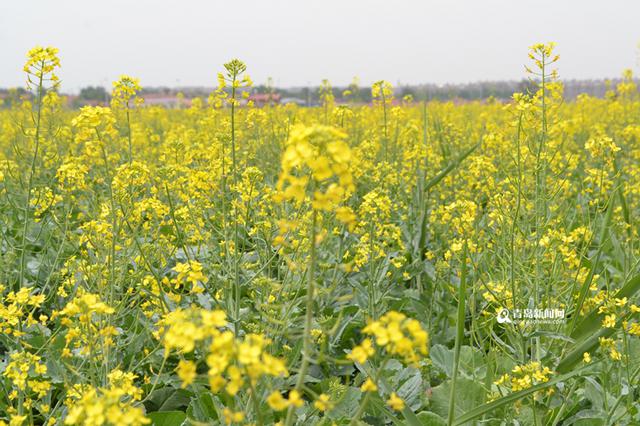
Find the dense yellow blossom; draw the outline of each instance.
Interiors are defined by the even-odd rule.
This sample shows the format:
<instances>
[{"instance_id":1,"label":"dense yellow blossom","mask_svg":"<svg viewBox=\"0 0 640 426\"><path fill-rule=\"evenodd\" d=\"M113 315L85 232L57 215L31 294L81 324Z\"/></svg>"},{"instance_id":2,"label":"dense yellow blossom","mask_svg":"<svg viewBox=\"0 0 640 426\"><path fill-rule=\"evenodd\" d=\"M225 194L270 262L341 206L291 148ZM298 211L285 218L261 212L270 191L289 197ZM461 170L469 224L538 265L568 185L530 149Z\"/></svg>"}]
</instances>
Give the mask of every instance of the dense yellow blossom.
<instances>
[{"instance_id":1,"label":"dense yellow blossom","mask_svg":"<svg viewBox=\"0 0 640 426\"><path fill-rule=\"evenodd\" d=\"M355 81L342 92L325 79L308 97L319 106L280 105L274 85L254 86L245 63L235 58L224 65L211 95L178 94L174 108L144 103L140 80L123 74L108 92L75 110L86 99L66 97L58 79L58 49L38 47L29 52L25 66L27 87L0 92L0 390L0 424L143 425L174 416L180 424L396 424L439 417L453 424L486 401L499 400L492 410L468 422L536 423L569 423L586 413L632 425L634 391L639 385L635 366L640 335L638 287L640 194L640 94L631 70L608 83L603 97L565 92L558 69L560 62L553 42L532 45L521 93L495 95L480 101L432 99L429 93L378 80L368 90ZM514 402L515 392L527 395Z\"/></svg>"}]
</instances>

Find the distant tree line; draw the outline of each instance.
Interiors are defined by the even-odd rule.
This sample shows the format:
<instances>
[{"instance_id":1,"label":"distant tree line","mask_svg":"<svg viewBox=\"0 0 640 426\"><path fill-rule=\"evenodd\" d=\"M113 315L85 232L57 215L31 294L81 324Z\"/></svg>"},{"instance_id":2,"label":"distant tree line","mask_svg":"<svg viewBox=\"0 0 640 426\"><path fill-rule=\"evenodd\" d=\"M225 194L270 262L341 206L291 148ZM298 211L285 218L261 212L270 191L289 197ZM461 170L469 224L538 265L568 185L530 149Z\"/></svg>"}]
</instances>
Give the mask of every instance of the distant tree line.
<instances>
[{"instance_id":1,"label":"distant tree line","mask_svg":"<svg viewBox=\"0 0 640 426\"><path fill-rule=\"evenodd\" d=\"M536 84L532 81L524 79L519 81L486 81L458 84L448 84L440 85L436 84L402 85L395 89L396 97L401 99L408 95L412 96L415 101L447 100L464 100L468 101L488 99L490 97L507 102L515 92L531 92L535 90ZM563 80L565 100L573 100L580 94L586 94L601 98L609 91L622 81L618 79L607 80L600 79L596 80ZM311 105L319 104L319 87L310 87L282 88L275 89L284 99L289 98L301 99ZM350 93L348 100L358 102L367 103L371 102L371 92L369 87L349 87L335 87L331 89L336 100L345 102L344 92L349 89ZM257 86L253 89L260 93L266 93L273 89L266 86Z\"/></svg>"},{"instance_id":2,"label":"distant tree line","mask_svg":"<svg viewBox=\"0 0 640 426\"><path fill-rule=\"evenodd\" d=\"M455 100L471 101L492 98L501 101L508 101L515 92L534 91L535 83L526 79L519 81L486 81L458 84L436 84L402 85L395 88L396 98L400 100L409 95L416 101L425 101L438 100L442 101ZM320 104L319 86L283 88L275 88L270 85L257 85L251 88L251 93L278 93L283 102L294 102L300 105L314 106ZM600 79L596 80L563 80L565 100L573 100L580 94L586 94L596 97L604 97L606 92L614 88L622 80L618 79L609 80ZM142 98L147 94L160 94L166 96L175 96L180 92L186 99L201 98L206 101L213 88L199 87L184 87L180 88L162 87L147 87L142 90ZM354 84L344 87L331 87L336 102L362 103L366 104L371 102L371 88L364 86L360 87ZM108 104L110 96L108 91L103 86L89 86L81 89L78 95L73 97L68 106L75 107L90 104ZM0 108L10 107L26 97L32 97L31 93L22 88L14 89L0 89Z\"/></svg>"},{"instance_id":3,"label":"distant tree line","mask_svg":"<svg viewBox=\"0 0 640 426\"><path fill-rule=\"evenodd\" d=\"M109 99L109 95L105 88L101 86L89 86L81 89L78 98L82 100L91 101L97 101L104 102Z\"/></svg>"}]
</instances>

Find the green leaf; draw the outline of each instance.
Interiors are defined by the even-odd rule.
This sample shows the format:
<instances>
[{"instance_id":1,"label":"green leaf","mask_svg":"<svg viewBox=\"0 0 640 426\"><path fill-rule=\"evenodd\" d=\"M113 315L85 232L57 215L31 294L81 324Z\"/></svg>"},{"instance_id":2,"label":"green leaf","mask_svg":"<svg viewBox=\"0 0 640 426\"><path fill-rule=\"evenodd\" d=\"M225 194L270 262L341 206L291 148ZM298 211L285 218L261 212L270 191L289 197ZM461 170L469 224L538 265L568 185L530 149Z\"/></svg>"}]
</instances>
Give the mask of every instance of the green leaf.
<instances>
[{"instance_id":1,"label":"green leaf","mask_svg":"<svg viewBox=\"0 0 640 426\"><path fill-rule=\"evenodd\" d=\"M611 335L616 328L600 328L587 339L575 344L570 351L560 362L555 370L561 373L567 372L576 364L581 360L582 360L584 352L590 352L599 345L599 339L602 337L607 337Z\"/></svg>"},{"instance_id":2,"label":"green leaf","mask_svg":"<svg viewBox=\"0 0 640 426\"><path fill-rule=\"evenodd\" d=\"M384 371L379 375L379 383L382 393L386 395L395 392L403 399L406 405L415 411L420 409L423 403L421 396L423 393L423 379L420 370L414 367L404 367L400 362L392 359L386 363Z\"/></svg>"},{"instance_id":3,"label":"green leaf","mask_svg":"<svg viewBox=\"0 0 640 426\"><path fill-rule=\"evenodd\" d=\"M467 345L460 347L460 360L458 373L467 378L476 378L480 379L486 377L487 365L484 356L480 350ZM454 350L450 349L443 345L438 344L433 346L430 350L430 357L433 363L446 374L448 378L452 378L452 369Z\"/></svg>"},{"instance_id":4,"label":"green leaf","mask_svg":"<svg viewBox=\"0 0 640 426\"><path fill-rule=\"evenodd\" d=\"M478 406L465 412L464 414L455 419L454 425L461 425L476 419L501 407L515 402L535 392L542 390L569 379L582 374L585 369L578 369L569 373L557 376L547 382L536 385L521 391L515 392L498 399ZM475 382L468 381L470 386L474 384L479 387ZM465 385L460 387L461 393L467 386ZM465 399L463 393L457 400ZM435 397L435 388L434 395Z\"/></svg>"},{"instance_id":5,"label":"green leaf","mask_svg":"<svg viewBox=\"0 0 640 426\"><path fill-rule=\"evenodd\" d=\"M186 409L191 400L192 393L184 389L177 389L170 387L165 387L156 390L149 395L145 404L148 411L173 411Z\"/></svg>"},{"instance_id":6,"label":"green leaf","mask_svg":"<svg viewBox=\"0 0 640 426\"><path fill-rule=\"evenodd\" d=\"M484 402L485 392L482 386L476 381L461 378L457 380L455 397L453 400L453 409L454 419L458 417L478 406ZM449 380L432 389L431 406L432 411L444 418L447 418L449 414L449 404L452 385L450 380Z\"/></svg>"},{"instance_id":7,"label":"green leaf","mask_svg":"<svg viewBox=\"0 0 640 426\"><path fill-rule=\"evenodd\" d=\"M359 388L350 387L340 399L333 408L327 415L330 419L338 419L347 417L357 411L362 393Z\"/></svg>"},{"instance_id":8,"label":"green leaf","mask_svg":"<svg viewBox=\"0 0 640 426\"><path fill-rule=\"evenodd\" d=\"M440 344L437 344L430 348L430 354L429 354L433 364L445 373L450 379L452 375L453 351L445 346Z\"/></svg>"},{"instance_id":9,"label":"green leaf","mask_svg":"<svg viewBox=\"0 0 640 426\"><path fill-rule=\"evenodd\" d=\"M187 410L187 414L189 418L199 422L209 422L218 420L218 415L212 395L208 392L204 392L191 399L191 402Z\"/></svg>"},{"instance_id":10,"label":"green leaf","mask_svg":"<svg viewBox=\"0 0 640 426\"><path fill-rule=\"evenodd\" d=\"M443 418L432 412L422 412L416 415L419 421L421 426L445 426L446 422Z\"/></svg>"},{"instance_id":11,"label":"green leaf","mask_svg":"<svg viewBox=\"0 0 640 426\"><path fill-rule=\"evenodd\" d=\"M428 181L425 185L424 191L426 192L439 183L445 177L459 166L461 162L474 152L482 143L477 143L466 151L453 161L446 167L435 176Z\"/></svg>"},{"instance_id":12,"label":"green leaf","mask_svg":"<svg viewBox=\"0 0 640 426\"><path fill-rule=\"evenodd\" d=\"M631 221L629 209L624 192L624 185L621 185L624 181L622 177L623 176L620 172L620 170L617 162L614 158L613 164L616 175L619 177L617 183L616 188L616 192L619 198L619 200L622 210L624 219L627 224L631 225Z\"/></svg>"},{"instance_id":13,"label":"green leaf","mask_svg":"<svg viewBox=\"0 0 640 426\"><path fill-rule=\"evenodd\" d=\"M598 314L597 308L588 313L584 318L576 327L571 336L572 338L577 339L592 334L593 332L601 327L601 315ZM640 275L637 275L629 280L615 295L616 298L623 298L625 297L630 298L640 290Z\"/></svg>"},{"instance_id":14,"label":"green leaf","mask_svg":"<svg viewBox=\"0 0 640 426\"><path fill-rule=\"evenodd\" d=\"M398 396L404 400L407 407L414 410L419 409L421 405L421 401L420 397L423 384L423 380L419 370L413 369L413 374L401 384L397 389Z\"/></svg>"},{"instance_id":15,"label":"green leaf","mask_svg":"<svg viewBox=\"0 0 640 426\"><path fill-rule=\"evenodd\" d=\"M591 409L587 409L579 412L570 418L562 422L563 425L570 426L602 426L606 424L605 419L609 418L606 412L599 410Z\"/></svg>"},{"instance_id":16,"label":"green leaf","mask_svg":"<svg viewBox=\"0 0 640 426\"><path fill-rule=\"evenodd\" d=\"M412 410L407 406L405 406L402 411L402 413L409 426L422 426L422 422L420 420Z\"/></svg>"},{"instance_id":17,"label":"green leaf","mask_svg":"<svg viewBox=\"0 0 640 426\"><path fill-rule=\"evenodd\" d=\"M562 359L556 368L557 372L567 372L577 363L581 360L584 352L590 352L599 345L599 337L608 337L618 328L602 328L600 319L596 309L589 314L585 318L574 331L572 337L582 336L583 338L570 347L568 354ZM631 297L640 290L640 274L629 280L615 295L616 298ZM622 318L617 322L622 322Z\"/></svg>"},{"instance_id":18,"label":"green leaf","mask_svg":"<svg viewBox=\"0 0 640 426\"><path fill-rule=\"evenodd\" d=\"M427 182L426 182L422 192L426 193L460 165L464 159L465 159L475 151L482 143L478 142L462 154ZM418 246L420 253L424 253L426 245L426 237L427 235L426 228L428 217L427 212L423 212L420 228L420 236Z\"/></svg>"},{"instance_id":19,"label":"green leaf","mask_svg":"<svg viewBox=\"0 0 640 426\"><path fill-rule=\"evenodd\" d=\"M614 204L613 200L609 200L607 211L604 221L600 230L598 241L599 245L596 253L590 266L589 273L582 285L578 293L578 300L573 310L573 316L568 325L568 333L574 338L576 337L574 333L580 313L587 297L588 292L594 277L601 257L604 246L604 242L612 219L612 215L614 208ZM572 289L571 300L573 300L574 293Z\"/></svg>"},{"instance_id":20,"label":"green leaf","mask_svg":"<svg viewBox=\"0 0 640 426\"><path fill-rule=\"evenodd\" d=\"M184 412L176 411L166 411L162 412L158 412L148 413L147 416L152 422L152 426L179 426L183 424L186 419L186 415Z\"/></svg>"}]
</instances>

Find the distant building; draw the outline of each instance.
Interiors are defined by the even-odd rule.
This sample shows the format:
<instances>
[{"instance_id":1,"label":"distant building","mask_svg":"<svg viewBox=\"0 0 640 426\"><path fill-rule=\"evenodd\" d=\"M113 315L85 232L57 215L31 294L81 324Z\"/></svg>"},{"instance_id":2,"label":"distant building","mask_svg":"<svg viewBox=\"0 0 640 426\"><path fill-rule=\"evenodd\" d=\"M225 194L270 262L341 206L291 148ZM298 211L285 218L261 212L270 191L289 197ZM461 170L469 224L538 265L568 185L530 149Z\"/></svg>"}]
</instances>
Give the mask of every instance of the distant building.
<instances>
[{"instance_id":1,"label":"distant building","mask_svg":"<svg viewBox=\"0 0 640 426\"><path fill-rule=\"evenodd\" d=\"M143 93L142 96L144 100L144 105L149 106L162 106L168 108L174 108L182 106L190 106L192 100L172 94L158 93Z\"/></svg>"},{"instance_id":2,"label":"distant building","mask_svg":"<svg viewBox=\"0 0 640 426\"><path fill-rule=\"evenodd\" d=\"M278 104L280 103L281 95L277 93L257 93L249 95L248 101L253 102L255 106L261 107L261 106Z\"/></svg>"}]
</instances>

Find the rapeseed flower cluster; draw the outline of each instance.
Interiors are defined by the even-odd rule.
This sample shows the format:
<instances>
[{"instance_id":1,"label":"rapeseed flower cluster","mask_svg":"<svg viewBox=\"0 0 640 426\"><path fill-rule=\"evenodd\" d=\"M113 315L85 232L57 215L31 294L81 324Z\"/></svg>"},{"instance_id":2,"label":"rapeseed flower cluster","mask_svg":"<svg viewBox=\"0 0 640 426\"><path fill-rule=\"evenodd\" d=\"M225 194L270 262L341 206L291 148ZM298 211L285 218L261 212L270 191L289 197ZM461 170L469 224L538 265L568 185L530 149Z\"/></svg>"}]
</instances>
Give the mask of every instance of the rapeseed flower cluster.
<instances>
[{"instance_id":1,"label":"rapeseed flower cluster","mask_svg":"<svg viewBox=\"0 0 640 426\"><path fill-rule=\"evenodd\" d=\"M183 355L187 355L197 350L208 367L208 379L211 390L216 393L223 389L227 394L234 396L247 384L254 385L261 376L285 377L289 374L283 361L271 355L267 350L270 340L256 334L250 334L241 339L236 338L232 331L222 329L228 324L225 313L219 310L213 311L191 308L184 310L176 310L167 314L157 323L158 329L155 334L163 343L166 358L174 350ZM181 360L176 369L185 387L196 379L196 361L188 360Z\"/></svg>"},{"instance_id":2,"label":"rapeseed flower cluster","mask_svg":"<svg viewBox=\"0 0 640 426\"><path fill-rule=\"evenodd\" d=\"M310 200L313 209L321 211L334 211L342 201L346 199L354 189L353 181L349 166L351 158L351 149L344 141L345 134L336 129L325 126L314 126L312 127L297 127L292 130L282 157L281 165L282 169L277 183L278 199L294 201L299 204ZM351 217L345 217L344 211L339 217L350 222Z\"/></svg>"},{"instance_id":3,"label":"rapeseed flower cluster","mask_svg":"<svg viewBox=\"0 0 640 426\"><path fill-rule=\"evenodd\" d=\"M359 345L354 347L348 357L355 362L364 363L367 359L375 354L373 343L391 357L397 357L407 364L415 364L428 355L428 334L422 327L419 321L409 318L400 312L389 311L377 320L370 321L368 325L362 330L363 334L372 336L373 340L367 338Z\"/></svg>"},{"instance_id":4,"label":"rapeseed flower cluster","mask_svg":"<svg viewBox=\"0 0 640 426\"><path fill-rule=\"evenodd\" d=\"M63 424L88 426L117 425L138 426L152 423L144 414L144 410L135 403L141 399L142 390L134 385L135 375L117 370L113 370L108 375L108 385L100 388L86 388L69 397L67 402L68 414Z\"/></svg>"},{"instance_id":5,"label":"rapeseed flower cluster","mask_svg":"<svg viewBox=\"0 0 640 426\"><path fill-rule=\"evenodd\" d=\"M515 392L526 389L530 387L538 384L547 382L553 373L548 367L543 367L539 361L533 361L526 364L514 367L510 374L503 374L494 384L498 386L505 386L509 387L511 391Z\"/></svg>"}]
</instances>

